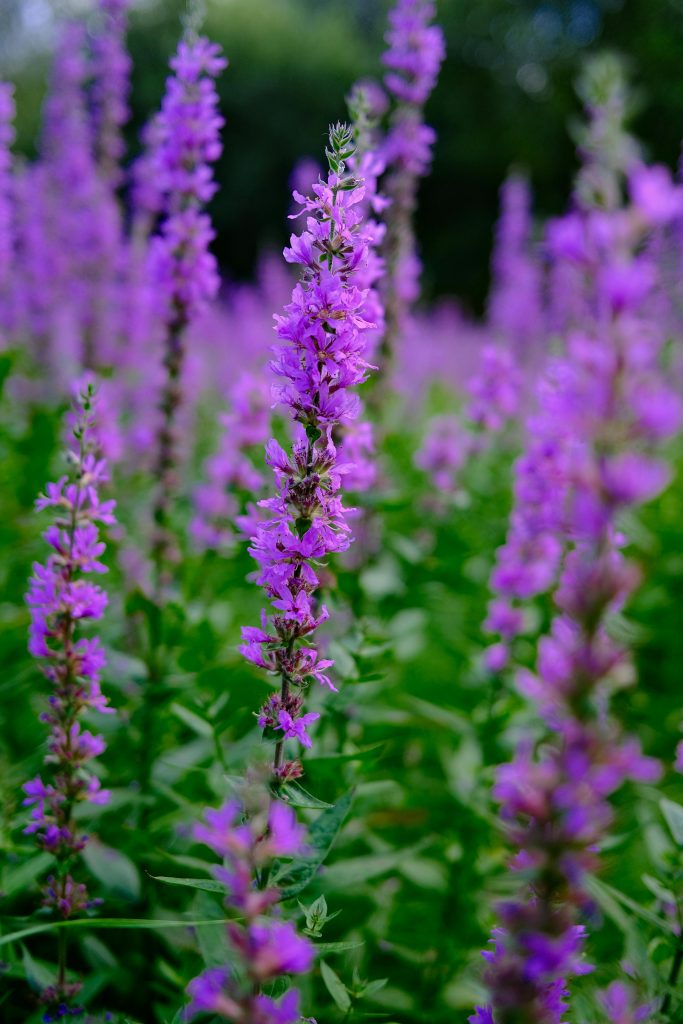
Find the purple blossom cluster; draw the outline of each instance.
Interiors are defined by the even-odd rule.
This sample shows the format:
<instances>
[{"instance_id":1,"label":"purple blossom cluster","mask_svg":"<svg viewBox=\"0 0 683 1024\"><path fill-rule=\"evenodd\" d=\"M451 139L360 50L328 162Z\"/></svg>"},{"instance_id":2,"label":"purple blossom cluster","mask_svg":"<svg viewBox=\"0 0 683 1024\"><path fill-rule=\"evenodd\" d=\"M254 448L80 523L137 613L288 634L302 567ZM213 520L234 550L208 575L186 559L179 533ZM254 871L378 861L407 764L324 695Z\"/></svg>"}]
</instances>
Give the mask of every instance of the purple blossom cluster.
<instances>
[{"instance_id":1,"label":"purple blossom cluster","mask_svg":"<svg viewBox=\"0 0 683 1024\"><path fill-rule=\"evenodd\" d=\"M445 53L444 37L440 28L430 23L436 11L429 0L398 0L389 17L390 27L386 37L388 48L383 57L383 63L389 69L385 76L385 85L395 104L382 150L383 159L388 171L383 186L391 204L387 217L387 232L384 248L387 270L383 291L387 321L382 351L385 361L393 350L397 338L405 328L406 312L419 294L420 261L417 254L412 221L417 202L418 180L428 173L435 133L423 120L423 108L436 82Z\"/></svg>"},{"instance_id":2,"label":"purple blossom cluster","mask_svg":"<svg viewBox=\"0 0 683 1024\"><path fill-rule=\"evenodd\" d=\"M545 326L545 313L543 299L543 276L541 262L532 244L531 203L530 189L525 178L514 174L508 177L501 188L501 209L496 235L492 265L493 283L488 304L488 326L496 337L504 340L517 360L527 364L538 360L538 348L543 338Z\"/></svg>"},{"instance_id":3,"label":"purple blossom cluster","mask_svg":"<svg viewBox=\"0 0 683 1024\"><path fill-rule=\"evenodd\" d=\"M656 277L642 240L662 223L654 210L678 208L678 187L658 172L656 198L649 201L650 216L636 200L641 174L652 180L651 169L641 168L632 176L632 206L618 211L572 214L572 246L563 257L583 262L583 271L593 282L591 319L567 337L565 354L552 362L540 388L541 412L532 418L530 448L516 467L516 502L508 541L500 553L493 581L500 595L490 609L489 624L507 641L521 629L522 617L508 598L526 599L553 585L556 612L549 633L539 641L537 672L519 671L517 686L539 712L552 739L536 751L525 741L512 763L501 767L495 789L511 843L520 851L511 866L524 878L519 897L498 907L500 921L486 973L491 1005L469 1018L474 1022L557 1024L563 1019L568 979L589 969L581 958L584 932L575 915L589 904L585 882L613 816L609 798L628 779L652 783L660 775L657 763L642 755L638 741L621 733L602 706L610 691L633 678L628 649L608 631L608 622L637 586L639 573L625 556L618 523L624 510L650 500L663 489L670 473L656 450L681 425L681 401L659 368L663 338L646 315L648 298ZM494 648L492 667L501 667L506 657Z\"/></svg>"},{"instance_id":4,"label":"purple blossom cluster","mask_svg":"<svg viewBox=\"0 0 683 1024\"><path fill-rule=\"evenodd\" d=\"M73 862L89 840L78 828L74 813L78 803L104 804L109 798L91 764L105 749L104 739L83 727L83 713L112 713L99 685L106 657L98 637L80 634L87 623L101 619L107 605L107 593L87 577L107 572L101 558L106 547L99 534L100 524L114 525L114 500L101 501L98 490L107 479L106 463L98 454L94 387L88 386L78 395L69 473L50 485L36 503L37 510L54 509L54 522L42 535L52 550L45 564L35 563L26 598L31 617L29 652L40 661L43 673L52 687L48 709L40 717L50 730L44 762L49 776L40 775L25 784L25 806L32 808L26 833L35 835L38 845L55 857L55 867L44 890L44 904L66 919L92 905L85 884L75 881L71 874ZM63 976L47 998L48 1003L68 995Z\"/></svg>"},{"instance_id":5,"label":"purple blossom cluster","mask_svg":"<svg viewBox=\"0 0 683 1024\"><path fill-rule=\"evenodd\" d=\"M341 495L342 481L349 467L339 463L333 432L353 421L359 413L359 399L351 389L365 380L369 367L365 357L365 332L373 327L367 312L374 307L370 290L355 283L375 238L362 219L363 183L354 176L345 176L345 164L355 149L347 126L332 127L327 154L330 170L326 181L313 185L311 198L294 193L307 218L305 232L293 236L284 258L303 267L302 279L294 289L291 302L275 322L280 344L272 368L278 380L273 395L298 427L290 455L273 439L266 445L266 460L273 470L279 494L260 503L269 515L253 536L250 552L259 565L257 580L271 600L274 611L269 619L264 611L261 627L244 627L242 652L249 661L281 678L281 693L265 703L260 718L263 727L303 739L302 693L313 679L332 689L336 689L326 672L333 662L320 658L318 649L303 642L329 617L326 607L315 603L321 580L315 567L329 555L346 550L350 543L350 529ZM291 770L282 764L283 738L276 744L275 771Z\"/></svg>"},{"instance_id":6,"label":"purple blossom cluster","mask_svg":"<svg viewBox=\"0 0 683 1024\"><path fill-rule=\"evenodd\" d=\"M12 256L13 240L12 188L11 171L12 164L11 147L14 140L13 120L15 112L12 85L0 82L0 296L4 296ZM0 319L0 332L4 325ZM0 303L1 308L5 303Z\"/></svg>"},{"instance_id":7,"label":"purple blossom cluster","mask_svg":"<svg viewBox=\"0 0 683 1024\"><path fill-rule=\"evenodd\" d=\"M92 85L93 125L96 158L102 174L115 186L122 182L121 162L125 151L122 129L129 117L128 101L131 61L125 45L126 21L129 0L101 0L100 7L102 25L92 44L95 75Z\"/></svg>"},{"instance_id":8,"label":"purple blossom cluster","mask_svg":"<svg viewBox=\"0 0 683 1024\"><path fill-rule=\"evenodd\" d=\"M201 209L217 191L211 167L221 154L220 131L224 122L218 111L218 100L214 80L227 65L217 45L203 37L191 37L182 40L170 65L174 74L168 78L162 106L148 132L148 148L139 170L152 197L151 204L155 214L161 216L161 226L150 247L151 277L163 297L165 317L171 331L182 329L217 292L219 282L215 259L208 249L213 236L209 216Z\"/></svg>"},{"instance_id":9,"label":"purple blossom cluster","mask_svg":"<svg viewBox=\"0 0 683 1024\"><path fill-rule=\"evenodd\" d=\"M69 21L61 30L43 113L43 128L37 160L15 165L11 190L14 227L9 287L0 291L0 320L5 324L9 341L26 349L36 366L58 384L63 393L84 368L100 369L110 364L119 328L123 297L119 292L122 236L122 216L114 189L114 173L105 171L106 158L99 162L100 143L120 152L120 128L126 117L128 62L122 43L125 21L124 4L101 0L99 30L89 37L83 24ZM106 49L110 68L99 68ZM118 11L110 24L109 9ZM118 62L118 75L108 74Z\"/></svg>"},{"instance_id":10,"label":"purple blossom cluster","mask_svg":"<svg viewBox=\"0 0 683 1024\"><path fill-rule=\"evenodd\" d=\"M240 918L227 925L227 937L232 956L230 966L210 968L189 983L188 990L191 1000L186 1012L188 1019L201 1012L214 1013L222 1019L253 1024L297 1024L300 1018L298 989L289 988L276 1000L262 992L262 987L293 974L305 974L311 969L315 950L308 940L298 934L293 924L281 919L276 908L281 892L268 881L275 859L298 856L305 852L305 830L298 824L291 808L279 801L255 800L251 792L248 816L239 800L229 801L218 810L206 810L205 823L194 827L195 840L209 846L222 861L222 866L214 868L214 874L226 887L226 906L238 913Z\"/></svg>"},{"instance_id":11,"label":"purple blossom cluster","mask_svg":"<svg viewBox=\"0 0 683 1024\"><path fill-rule=\"evenodd\" d=\"M250 454L258 446L265 444L271 430L270 401L270 389L266 375L245 371L238 376L229 393L229 410L220 417L222 431L218 451L207 459L204 468L204 480L196 489L194 495L194 515L190 528L195 544L204 549L229 550L234 546L236 535L235 529L243 526L248 537L258 521L258 511L250 500L264 492L266 482ZM243 515L245 501L249 506L249 514Z\"/></svg>"},{"instance_id":12,"label":"purple blossom cluster","mask_svg":"<svg viewBox=\"0 0 683 1024\"><path fill-rule=\"evenodd\" d=\"M144 186L151 215L160 219L158 230L150 239L147 252L149 281L154 289L165 326L163 345L164 380L161 389L154 470L159 486L153 510L155 528L152 549L155 572L155 598L160 601L168 573L168 564L177 560L177 546L169 524L172 499L177 483L179 412L182 401L182 379L186 327L198 316L217 292L219 283L216 261L208 246L214 237L210 220L203 208L217 190L211 167L221 153L220 131L224 121L218 112L218 98L214 80L226 65L216 44L191 34L182 40L170 65L174 73L167 80L162 106L147 130L147 149L137 167L138 199Z\"/></svg>"}]
</instances>

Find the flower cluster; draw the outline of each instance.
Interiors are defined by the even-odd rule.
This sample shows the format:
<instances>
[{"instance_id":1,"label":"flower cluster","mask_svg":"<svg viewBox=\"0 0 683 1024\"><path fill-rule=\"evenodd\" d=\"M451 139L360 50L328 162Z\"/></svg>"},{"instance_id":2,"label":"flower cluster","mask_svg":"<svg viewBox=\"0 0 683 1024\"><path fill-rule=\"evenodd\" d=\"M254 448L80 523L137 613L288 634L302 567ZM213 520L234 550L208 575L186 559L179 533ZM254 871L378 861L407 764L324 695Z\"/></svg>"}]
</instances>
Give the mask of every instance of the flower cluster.
<instances>
[{"instance_id":1,"label":"flower cluster","mask_svg":"<svg viewBox=\"0 0 683 1024\"><path fill-rule=\"evenodd\" d=\"M92 905L84 884L74 880L71 873L73 861L89 840L77 827L74 810L80 802L106 803L109 795L92 769L92 761L105 750L104 740L81 725L84 712L112 713L99 685L106 656L98 637L79 635L84 625L101 618L107 605L107 594L87 577L108 571L101 560L106 545L99 539L99 524L114 524L114 500L101 501L97 490L108 479L104 461L98 456L94 411L94 390L90 385L78 397L78 414L73 430L74 445L69 453L71 473L48 486L36 503L38 509L55 509L55 521L43 534L52 552L44 564L35 563L26 599L31 615L29 651L41 661L44 674L52 686L48 709L40 718L50 729L45 764L50 774L47 781L41 774L25 784L25 805L32 809L26 832L35 835L39 846L54 856L56 865L44 891L44 904L65 919ZM53 997L58 1001L66 992L61 990Z\"/></svg>"},{"instance_id":2,"label":"flower cluster","mask_svg":"<svg viewBox=\"0 0 683 1024\"><path fill-rule=\"evenodd\" d=\"M120 183L122 176L120 165L125 149L121 131L128 118L128 98L131 61L125 46L126 18L129 0L100 0L99 4L103 25L93 41L93 60L95 71L92 89L95 152L103 175L115 185Z\"/></svg>"},{"instance_id":3,"label":"flower cluster","mask_svg":"<svg viewBox=\"0 0 683 1024\"><path fill-rule=\"evenodd\" d=\"M539 643L537 673L519 672L518 687L540 713L553 740L536 751L523 743L514 761L500 769L495 791L512 842L520 851L513 865L527 880L517 900L503 904L486 977L492 1004L470 1019L506 1024L521 1018L533 1024L558 1024L562 1016L567 979L587 969L580 957L583 937L575 912L588 904L584 874L595 867L598 848L612 819L609 797L628 779L651 782L659 776L658 764L642 755L638 741L622 734L603 707L610 690L633 679L628 650L609 633L606 625L639 583L636 568L625 558L616 524L623 510L650 500L665 487L669 472L654 450L681 425L681 402L659 370L662 338L644 316L655 272L643 250L643 236L658 225L636 205L612 214L586 214L580 221L584 230L582 254L593 277L593 319L567 338L566 354L555 361L542 385L542 412L533 422L537 429L528 454L517 466L517 502L509 539L501 554L494 579L504 596L527 597L550 585L559 570L554 599L557 611L549 632ZM499 599L491 609L490 620L503 636L513 636L521 626L519 610ZM673 210L678 189L668 178L659 182Z\"/></svg>"},{"instance_id":4,"label":"flower cluster","mask_svg":"<svg viewBox=\"0 0 683 1024\"><path fill-rule=\"evenodd\" d=\"M11 157L10 148L14 139L13 121L15 112L12 87L8 84L0 82L0 295L4 290L4 286L10 263L12 252L13 233L11 201L12 195L11 168Z\"/></svg>"},{"instance_id":5,"label":"flower cluster","mask_svg":"<svg viewBox=\"0 0 683 1024\"><path fill-rule=\"evenodd\" d=\"M543 336L544 319L541 264L531 245L530 191L526 178L512 174L505 182L501 190L501 211L496 233L493 261L493 284L488 305L488 325L494 334L507 343L518 360L530 362Z\"/></svg>"},{"instance_id":6,"label":"flower cluster","mask_svg":"<svg viewBox=\"0 0 683 1024\"><path fill-rule=\"evenodd\" d=\"M159 408L162 417L157 430L155 475L160 483L153 511L156 530L153 542L155 570L155 599L161 600L167 565L177 558L175 539L169 527L170 509L175 486L178 457L178 414L182 399L185 330L217 292L219 282L215 258L208 249L213 236L210 219L202 209L218 189L210 169L221 153L220 130L223 124L214 79L226 65L217 46L201 36L183 38L171 63L174 74L168 78L162 108L150 125L147 136L148 148L138 166L138 182L147 185L149 208L162 219L157 233L148 242L149 276L158 296L161 317L165 324L164 375Z\"/></svg>"},{"instance_id":7,"label":"flower cluster","mask_svg":"<svg viewBox=\"0 0 683 1024\"><path fill-rule=\"evenodd\" d=\"M222 433L219 450L206 460L204 468L205 480L195 489L194 500L195 513L190 528L194 539L198 546L209 549L229 549L235 541L233 524L240 521L240 495L256 496L263 491L265 481L249 455L250 450L265 443L270 431L270 389L264 375L244 371L237 378L230 392L230 410L221 416Z\"/></svg>"},{"instance_id":8,"label":"flower cluster","mask_svg":"<svg viewBox=\"0 0 683 1024\"><path fill-rule=\"evenodd\" d=\"M258 1024L296 1024L299 1020L299 991L290 987L277 1001L261 992L262 986L292 974L305 974L312 966L314 951L311 943L298 934L293 924L282 920L274 911L281 892L267 881L275 858L299 856L304 850L305 829L298 825L292 809L278 801L260 801L246 810L238 800L232 800L218 810L205 811L206 824L195 826L194 839L209 846L222 860L222 866L215 869L214 874L226 887L226 905L239 913L240 920L228 924L227 939L233 956L230 967L210 968L189 983L188 990L191 1001L186 1011L189 1018L201 1012L216 1013L221 1019Z\"/></svg>"},{"instance_id":9,"label":"flower cluster","mask_svg":"<svg viewBox=\"0 0 683 1024\"><path fill-rule=\"evenodd\" d=\"M440 27L429 24L434 15L434 5L428 0L399 0L390 14L390 29L386 37L388 48L382 61L389 70L385 76L385 84L396 105L392 113L382 155L388 171L384 187L391 204L387 217L387 231L384 250L388 270L384 292L387 321L383 357L388 358L403 327L407 309L419 294L420 263L416 250L412 221L417 202L418 179L428 173L435 133L423 120L423 107L435 84L445 53L444 39Z\"/></svg>"},{"instance_id":10,"label":"flower cluster","mask_svg":"<svg viewBox=\"0 0 683 1024\"><path fill-rule=\"evenodd\" d=\"M142 161L148 185L156 194L156 207L162 218L159 234L152 241L150 252L152 276L163 296L167 323L173 328L183 327L216 293L219 282L214 258L208 248L213 236L210 220L201 209L213 196L217 188L210 166L221 153L220 130L224 122L218 111L218 98L213 80L227 66L217 45L202 37L183 39L171 63L174 74L168 79L161 110L155 119L149 134L150 148Z\"/></svg>"},{"instance_id":11,"label":"flower cluster","mask_svg":"<svg viewBox=\"0 0 683 1024\"><path fill-rule=\"evenodd\" d=\"M242 652L251 662L281 677L282 689L277 708L270 701L262 719L265 725L272 719L291 736L281 712L295 719L300 712L298 696L313 678L334 689L325 671L332 662L319 658L317 648L300 644L329 616L324 605L316 609L315 594L321 582L314 566L327 556L349 548L350 530L340 492L348 467L339 463L332 431L349 423L358 415L359 399L351 389L367 378L368 365L364 357L365 332L373 326L364 316L368 301L367 290L357 287L356 277L364 265L374 236L366 231L360 210L364 195L363 183L355 177L344 176L345 162L354 153L351 132L341 124L330 129L328 179L313 186L313 197L294 194L307 216L306 229L300 236L293 235L284 258L303 267L302 280L297 284L284 314L275 318L281 344L271 368L279 379L273 395L299 425L290 455L273 439L266 446L266 460L274 472L279 494L260 503L270 514L253 537L250 552L259 565L258 582L265 588L275 611L269 620L264 614L261 628L244 627ZM276 746L276 770L282 769L282 740Z\"/></svg>"}]
</instances>

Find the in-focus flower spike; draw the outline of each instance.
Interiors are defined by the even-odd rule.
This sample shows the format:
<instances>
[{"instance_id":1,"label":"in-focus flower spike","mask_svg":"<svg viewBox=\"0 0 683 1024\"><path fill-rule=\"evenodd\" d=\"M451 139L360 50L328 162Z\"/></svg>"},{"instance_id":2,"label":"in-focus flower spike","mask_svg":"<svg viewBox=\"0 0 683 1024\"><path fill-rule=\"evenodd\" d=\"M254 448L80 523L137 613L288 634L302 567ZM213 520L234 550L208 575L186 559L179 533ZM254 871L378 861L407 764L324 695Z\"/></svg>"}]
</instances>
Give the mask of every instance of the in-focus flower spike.
<instances>
[{"instance_id":1,"label":"in-focus flower spike","mask_svg":"<svg viewBox=\"0 0 683 1024\"><path fill-rule=\"evenodd\" d=\"M423 107L436 82L445 53L444 37L440 27L430 24L435 14L434 4L427 0L398 0L389 15L388 48L382 61L389 70L385 76L385 84L396 105L391 117L383 154L388 173L383 187L392 204L386 216L387 230L384 248L387 270L383 291L386 316L386 327L381 345L380 365L383 373L391 360L397 339L404 327L407 311L419 294L420 263L416 249L413 226L419 179L428 173L435 133L423 120Z\"/></svg>"},{"instance_id":2,"label":"in-focus flower spike","mask_svg":"<svg viewBox=\"0 0 683 1024\"><path fill-rule=\"evenodd\" d=\"M25 806L32 808L26 832L34 835L39 846L54 856L56 863L45 887L43 904L65 920L93 905L85 885L72 878L78 856L89 840L77 825L75 811L79 803L106 804L109 795L93 770L93 762L105 749L104 739L81 726L82 712L112 713L100 689L100 678L106 659L99 638L81 634L84 626L103 617L108 595L87 577L108 571L101 560L106 546L99 536L99 524L114 525L114 501L100 499L99 488L107 479L107 468L98 451L94 386L88 385L77 397L69 473L49 485L36 503L37 510L52 509L55 519L43 536L53 551L44 564L35 563L26 598L31 617L29 651L40 660L43 673L53 687L48 710L40 716L50 729L45 760L46 772L25 784ZM63 962L56 983L43 993L43 1001L54 1010L61 1003L70 1004L78 988L66 983Z\"/></svg>"},{"instance_id":3,"label":"in-focus flower spike","mask_svg":"<svg viewBox=\"0 0 683 1024\"><path fill-rule=\"evenodd\" d=\"M294 988L287 989L277 1001L262 993L262 987L290 975L308 973L314 960L314 949L310 941L299 935L293 924L282 920L276 909L281 893L267 881L274 860L305 854L305 831L288 805L270 799L266 788L245 786L245 804L233 799L217 810L206 810L204 824L195 826L194 835L196 840L209 846L223 863L214 869L215 877L226 886L226 906L239 915L239 919L227 927L227 940L232 954L230 967L210 968L191 981L187 989L192 1001L186 1009L186 1020L202 1012L214 1013L222 1019L253 1024L296 1024L299 1020L299 992Z\"/></svg>"},{"instance_id":4,"label":"in-focus flower spike","mask_svg":"<svg viewBox=\"0 0 683 1024\"><path fill-rule=\"evenodd\" d=\"M358 287L375 236L363 220L364 183L354 174L346 174L346 166L355 151L351 131L345 124L331 127L327 152L329 176L312 187L312 196L294 195L307 219L305 231L292 237L284 259L302 265L302 275L283 314L275 318L279 342L272 368L279 382L273 388L274 397L298 425L295 439L289 454L273 439L266 446L266 460L274 472L278 495L259 504L268 514L253 536L250 552L259 565L257 580L273 603L270 617L264 613L261 628L244 627L242 652L246 658L280 678L280 695L266 702L259 718L276 740L274 770L280 776L288 767L283 764L284 740L278 728L305 741L307 734L295 725L303 710L303 692L312 680L335 689L325 670L331 665L308 639L328 616L327 609L315 601L320 582L317 565L329 555L346 550L351 542L350 529L341 494L343 481L350 467L340 463L333 433L348 426L358 415L359 399L351 389L366 379L369 367L365 357L365 335L373 326L365 314L369 306L368 288Z\"/></svg>"},{"instance_id":5,"label":"in-focus flower spike","mask_svg":"<svg viewBox=\"0 0 683 1024\"><path fill-rule=\"evenodd\" d=\"M93 106L94 151L102 174L113 186L119 185L122 178L121 161L125 151L122 129L129 117L128 100L130 82L131 60L125 45L126 21L129 0L98 0L102 22L92 42L93 78L91 89Z\"/></svg>"},{"instance_id":6,"label":"in-focus flower spike","mask_svg":"<svg viewBox=\"0 0 683 1024\"><path fill-rule=\"evenodd\" d=\"M364 290L366 297L363 317L375 326L366 332L365 347L366 359L373 360L385 329L384 309L378 286L384 275L385 264L380 252L385 235L385 224L376 218L386 209L389 201L379 190L378 181L386 169L377 127L377 98L373 96L373 84L360 82L355 85L347 101L352 122L356 151L349 159L349 167L354 175L363 180L365 192L362 207L367 243L367 254L364 264L357 269L356 286ZM348 467L344 482L349 491L362 493L375 483L377 476L374 425L364 417L364 407L361 402L357 418L340 429L333 439L337 442L339 462Z\"/></svg>"},{"instance_id":7,"label":"in-focus flower spike","mask_svg":"<svg viewBox=\"0 0 683 1024\"><path fill-rule=\"evenodd\" d=\"M171 63L173 75L169 77L160 113L154 118L147 140L150 148L143 161L154 178L157 201L151 201L162 217L158 232L149 242L150 278L157 292L166 329L164 361L165 379L160 402L161 422L158 430L155 475L160 483L154 507L155 535L153 548L156 598L161 601L168 565L176 556L175 540L169 525L170 508L176 484L177 450L177 414L182 399L181 376L184 358L184 335L187 327L217 292L219 281L216 262L208 247L214 236L210 220L203 208L218 189L210 169L221 153L220 130L224 122L218 111L218 97L213 79L227 66L217 45L203 37L190 34L182 39Z\"/></svg>"}]
</instances>

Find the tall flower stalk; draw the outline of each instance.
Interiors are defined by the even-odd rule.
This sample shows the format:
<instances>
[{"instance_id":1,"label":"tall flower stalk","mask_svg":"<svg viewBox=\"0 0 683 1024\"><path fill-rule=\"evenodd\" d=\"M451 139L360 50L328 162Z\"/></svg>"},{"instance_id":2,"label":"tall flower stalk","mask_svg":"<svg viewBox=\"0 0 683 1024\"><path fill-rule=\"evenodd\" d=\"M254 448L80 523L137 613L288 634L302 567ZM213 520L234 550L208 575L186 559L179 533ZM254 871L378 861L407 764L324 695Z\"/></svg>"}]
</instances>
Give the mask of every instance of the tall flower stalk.
<instances>
[{"instance_id":1,"label":"tall flower stalk","mask_svg":"<svg viewBox=\"0 0 683 1024\"><path fill-rule=\"evenodd\" d=\"M210 168L221 153L220 130L222 126L214 80L226 65L217 45L204 38L190 36L182 40L171 64L174 75L168 79L161 110L148 137L153 142L144 162L148 186L156 193L161 220L158 232L149 242L150 275L160 297L165 328L164 355L165 378L160 403L160 422L157 435L155 474L159 486L153 508L155 531L153 546L155 600L161 603L171 564L177 559L176 542L169 522L176 484L178 457L177 417L182 398L182 377L185 329L217 291L219 282L215 259L208 249L213 236L210 219L202 209L218 189Z\"/></svg>"},{"instance_id":2,"label":"tall flower stalk","mask_svg":"<svg viewBox=\"0 0 683 1024\"><path fill-rule=\"evenodd\" d=\"M15 232L13 200L12 163L11 148L14 138L13 122L15 113L13 87L8 83L0 82L0 345L12 321L10 291L10 285Z\"/></svg>"},{"instance_id":3,"label":"tall flower stalk","mask_svg":"<svg viewBox=\"0 0 683 1024\"><path fill-rule=\"evenodd\" d=\"M592 320L568 338L566 355L554 362L541 386L543 416L538 421L549 433L531 440L535 456L545 448L552 456L552 482L534 458L522 465L526 490L534 496L532 468L539 473L540 494L552 501L529 506L537 525L553 543L554 566L560 566L554 601L557 610L548 634L539 642L537 672L519 672L518 687L542 715L547 740L535 750L531 742L522 743L513 762L500 768L495 791L511 842L519 851L511 867L522 877L519 894L497 907L501 925L495 932L485 977L491 1002L469 1019L479 1024L559 1024L565 1011L568 979L589 970L582 957L585 933L578 914L590 903L584 878L594 868L613 817L609 799L627 779L650 782L659 776L658 764L642 755L637 739L625 735L606 710L610 692L634 679L628 649L609 632L609 622L638 584L637 568L624 555L618 529L621 515L658 494L668 481L667 467L655 453L658 445L677 430L681 419L680 402L659 370L662 339L646 320L647 303L656 275L642 246L645 234L659 225L659 210L676 208L674 185L658 176L660 195L642 188L644 175L651 185L652 171L643 167L632 179L633 207L615 214L594 213L580 219L582 250L572 250L592 280ZM539 580L529 575L524 553L508 547L504 565L508 581L526 582L534 593ZM503 623L512 610L500 604L495 610ZM512 634L520 629L517 621L508 623Z\"/></svg>"},{"instance_id":4,"label":"tall flower stalk","mask_svg":"<svg viewBox=\"0 0 683 1024\"><path fill-rule=\"evenodd\" d=\"M211 166L221 153L220 130L224 122L219 114L215 78L226 65L217 45L190 32L181 41L171 63L173 74L168 78L160 112L154 117L146 132L147 148L137 166L136 201L143 204L150 225L159 221L147 245L147 275L158 302L157 313L163 325L163 374L158 412L153 473L157 486L153 503L152 574L152 598L157 610L150 620L148 675L151 686L145 696L141 725L144 747L141 769L141 789L147 791L155 752L154 721L159 700L164 639L161 612L179 553L170 518L176 493L179 456L178 415L182 400L182 377L186 328L217 292L219 281L216 262L208 247L214 236L210 220L202 208L216 192Z\"/></svg>"},{"instance_id":5,"label":"tall flower stalk","mask_svg":"<svg viewBox=\"0 0 683 1024\"><path fill-rule=\"evenodd\" d=\"M387 231L383 248L387 270L383 289L386 323L379 354L381 373L388 372L399 335L404 330L406 314L419 295L420 262L417 252L413 225L419 182L429 171L432 146L435 140L434 130L423 121L424 106L435 85L445 53L444 37L440 27L430 24L435 12L434 4L427 0L398 0L389 17L390 26L386 38L389 47L382 59L388 70L384 80L387 89L395 102L388 133L384 143L384 159L388 172L383 183L384 190L391 203L386 216Z\"/></svg>"},{"instance_id":6,"label":"tall flower stalk","mask_svg":"<svg viewBox=\"0 0 683 1024\"><path fill-rule=\"evenodd\" d=\"M120 185L122 178L121 161L125 151L122 129L129 117L128 98L130 83L131 60L125 46L126 18L129 0L98 0L102 21L100 29L93 41L93 54L95 75L92 86L94 145L95 154L102 176L114 186Z\"/></svg>"},{"instance_id":7,"label":"tall flower stalk","mask_svg":"<svg viewBox=\"0 0 683 1024\"><path fill-rule=\"evenodd\" d=\"M363 181L344 172L355 147L349 127L339 124L329 130L328 179L312 186L313 197L294 196L307 216L305 232L293 236L284 258L303 267L302 278L293 291L291 302L276 320L280 345L271 367L278 380L273 395L296 423L296 436L289 454L273 438L266 447L266 461L274 471L278 495L260 503L268 515L253 536L250 553L259 565L257 579L272 603L271 615L263 611L261 627L244 627L242 653L249 660L280 679L280 690L262 706L258 724L275 738L274 773L283 779L301 771L297 764L284 762L284 742L291 736L307 747L312 744L305 727L320 716L316 713L303 714L304 692L312 680L336 690L326 671L333 663L321 657L309 638L329 615L324 605L318 605L316 595L321 584L317 567L326 556L346 550L352 540L341 493L346 466L339 463L332 433L357 418L360 400L350 389L367 379L368 365L364 357L366 332L374 325L365 317L369 292L356 284L374 238L362 219Z\"/></svg>"},{"instance_id":8,"label":"tall flower stalk","mask_svg":"<svg viewBox=\"0 0 683 1024\"><path fill-rule=\"evenodd\" d=\"M314 948L311 942L298 934L293 924L279 918L277 905L282 893L269 880L275 859L305 854L305 829L297 823L293 810L279 801L272 801L264 787L247 786L245 805L234 799L217 810L206 810L204 823L195 827L194 838L212 848L223 864L214 870L215 877L226 885L226 906L239 915L227 928L227 941L230 952L230 966L210 968L191 981L187 989L192 999L187 1009L188 1018L203 1012L216 1014L219 1018L243 1024L295 1024L300 1020L298 989L288 987L277 1001L262 991L294 974L304 974L310 970L314 957Z\"/></svg>"},{"instance_id":9,"label":"tall flower stalk","mask_svg":"<svg viewBox=\"0 0 683 1024\"><path fill-rule=\"evenodd\" d=\"M49 727L48 750L44 760L46 772L25 784L25 805L32 808L27 832L34 835L39 846L53 855L55 863L44 890L43 905L65 921L93 905L84 883L73 876L79 856L89 839L80 829L74 814L79 803L106 804L109 795L92 769L93 760L105 750L104 739L83 728L82 718L85 712L112 713L99 686L106 655L98 638L81 634L85 623L101 619L107 604L107 594L87 577L108 571L100 560L106 546L99 538L99 524L113 525L115 501L100 501L99 488L107 479L106 463L98 455L94 387L89 384L77 398L77 414L73 428L73 446L69 451L70 473L49 484L35 507L55 510L55 520L43 535L52 551L45 564L35 563L26 598L31 616L29 652L41 662L42 671L52 687L48 709L40 718ZM53 1019L49 1014L72 1001L81 986L67 980L66 931L60 930L57 980L41 994L48 1011L45 1020Z\"/></svg>"}]
</instances>

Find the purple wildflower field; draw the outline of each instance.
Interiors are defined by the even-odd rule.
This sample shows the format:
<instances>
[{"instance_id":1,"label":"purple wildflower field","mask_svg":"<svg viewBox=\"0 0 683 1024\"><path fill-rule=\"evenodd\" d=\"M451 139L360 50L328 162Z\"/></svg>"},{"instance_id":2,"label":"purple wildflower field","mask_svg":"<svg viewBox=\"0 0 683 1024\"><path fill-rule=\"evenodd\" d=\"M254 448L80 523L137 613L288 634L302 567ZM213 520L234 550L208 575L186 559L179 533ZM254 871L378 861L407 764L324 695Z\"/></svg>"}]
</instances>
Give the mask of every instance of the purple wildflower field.
<instances>
[{"instance_id":1,"label":"purple wildflower field","mask_svg":"<svg viewBox=\"0 0 683 1024\"><path fill-rule=\"evenodd\" d=\"M58 20L34 151L19 151L20 89L0 81L0 412L2 580L0 1020L9 1024L74 1021L120 1024L361 1024L678 1024L683 1010L683 752L680 679L683 512L683 191L678 170L651 159L631 129L628 65L610 52L592 51L577 78L576 171L560 211L538 213L529 176L516 167L501 181L488 296L481 316L429 295L419 213L443 136L430 125L429 106L450 48L433 0L391 0L375 74L348 84L346 114L330 108L317 153L291 170L289 216L250 282L235 282L220 264L214 214L232 141L221 93L240 73L196 3L176 25L160 106L133 132L136 73L128 41L133 8L127 0L93 0L86 12ZM456 197L442 213L444 235L461 231ZM257 188L226 197L227 205L259 205Z\"/></svg>"}]
</instances>

